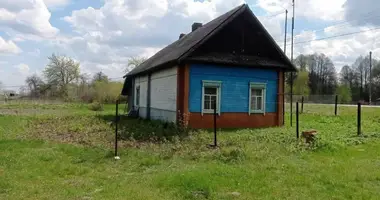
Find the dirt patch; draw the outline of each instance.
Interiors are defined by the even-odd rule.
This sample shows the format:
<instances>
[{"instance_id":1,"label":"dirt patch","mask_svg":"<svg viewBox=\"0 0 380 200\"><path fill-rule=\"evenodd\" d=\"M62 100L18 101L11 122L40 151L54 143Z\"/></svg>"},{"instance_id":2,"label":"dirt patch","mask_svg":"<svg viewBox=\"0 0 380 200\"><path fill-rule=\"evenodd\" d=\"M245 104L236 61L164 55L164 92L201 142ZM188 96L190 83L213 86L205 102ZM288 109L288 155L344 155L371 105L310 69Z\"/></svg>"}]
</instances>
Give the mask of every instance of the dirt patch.
<instances>
[{"instance_id":1,"label":"dirt patch","mask_svg":"<svg viewBox=\"0 0 380 200\"><path fill-rule=\"evenodd\" d=\"M112 126L104 121L99 119L95 116L66 116L62 117L58 117L32 120L29 124L28 127L28 133L23 136L30 138L30 137L35 138L52 141L75 144L94 146L109 146L113 139L114 130Z\"/></svg>"}]
</instances>

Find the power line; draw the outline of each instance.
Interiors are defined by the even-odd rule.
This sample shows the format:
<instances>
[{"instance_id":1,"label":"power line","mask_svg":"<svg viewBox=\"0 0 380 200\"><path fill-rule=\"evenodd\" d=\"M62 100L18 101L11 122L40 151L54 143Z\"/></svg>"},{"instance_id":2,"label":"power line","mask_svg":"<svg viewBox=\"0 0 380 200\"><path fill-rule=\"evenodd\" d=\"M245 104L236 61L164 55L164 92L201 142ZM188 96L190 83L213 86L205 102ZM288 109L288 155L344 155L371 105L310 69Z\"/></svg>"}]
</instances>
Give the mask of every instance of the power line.
<instances>
[{"instance_id":1,"label":"power line","mask_svg":"<svg viewBox=\"0 0 380 200\"><path fill-rule=\"evenodd\" d=\"M313 30L305 30L303 31L308 31L316 33L317 32L324 31L325 29L334 28L336 29L334 30L343 30L343 28L351 24L347 23L353 21L358 21L359 19L355 20L351 20L344 22L348 24L344 24L340 23L335 25L325 27L321 29ZM375 15L377 16L373 16L370 18L379 18L380 16L380 15ZM279 40L274 40L277 42L282 42L282 39L277 39ZM291 37L287 37L287 41L290 41L291 39ZM370 19L368 18L367 18L365 19ZM340 24L342 25L339 25Z\"/></svg>"},{"instance_id":2,"label":"power line","mask_svg":"<svg viewBox=\"0 0 380 200\"><path fill-rule=\"evenodd\" d=\"M321 38L310 40L293 43L296 45L299 44L307 43L315 41L319 41L326 40L334 38L346 36L350 35L354 35L357 34L371 31L378 30L380 29L380 27L376 27L378 28L375 28L367 30L354 32L343 34L336 35L327 37Z\"/></svg>"},{"instance_id":3,"label":"power line","mask_svg":"<svg viewBox=\"0 0 380 200\"><path fill-rule=\"evenodd\" d=\"M354 22L356 21L358 22L362 20L366 20L374 18L378 18L380 17L377 13L378 8L372 11L367 13L368 14L363 15L359 18L350 20L343 20L334 24L330 25L326 27L314 30L303 30L306 31L319 32L329 28L336 28L336 30L341 30L342 28L347 26L350 25L350 22ZM278 37L278 38L283 37L283 34L280 35L282 36L278 35L276 35L276 39ZM277 42L282 41L283 38L276 40ZM288 36L287 41L290 41L291 37L289 37ZM374 14L376 15L371 15Z\"/></svg>"},{"instance_id":4,"label":"power line","mask_svg":"<svg viewBox=\"0 0 380 200\"><path fill-rule=\"evenodd\" d=\"M267 16L261 16L259 17L268 18L272 18L282 14L285 14L285 11L283 11L279 12L279 13Z\"/></svg>"}]
</instances>

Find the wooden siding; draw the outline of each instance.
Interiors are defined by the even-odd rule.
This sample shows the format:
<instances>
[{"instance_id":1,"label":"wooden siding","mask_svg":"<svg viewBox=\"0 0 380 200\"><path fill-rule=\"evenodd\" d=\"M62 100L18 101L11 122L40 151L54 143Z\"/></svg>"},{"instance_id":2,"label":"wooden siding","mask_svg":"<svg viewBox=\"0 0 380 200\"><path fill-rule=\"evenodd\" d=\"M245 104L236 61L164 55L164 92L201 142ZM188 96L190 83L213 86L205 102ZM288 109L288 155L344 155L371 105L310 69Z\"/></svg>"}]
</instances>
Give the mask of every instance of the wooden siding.
<instances>
[{"instance_id":1,"label":"wooden siding","mask_svg":"<svg viewBox=\"0 0 380 200\"><path fill-rule=\"evenodd\" d=\"M182 120L184 120L184 116L188 113L189 113L189 105L188 101L189 97L189 65L183 65L185 66L178 67L177 85L177 121Z\"/></svg>"},{"instance_id":2,"label":"wooden siding","mask_svg":"<svg viewBox=\"0 0 380 200\"><path fill-rule=\"evenodd\" d=\"M162 70L152 73L151 78L151 90L150 96L151 100L150 102L151 106L150 113L151 119L153 119L171 122L176 122L177 90L177 66L171 68Z\"/></svg>"},{"instance_id":3,"label":"wooden siding","mask_svg":"<svg viewBox=\"0 0 380 200\"><path fill-rule=\"evenodd\" d=\"M278 108L277 112L278 114L278 119L277 124L278 126L282 126L284 121L284 117L283 113L284 109L284 94L285 90L284 85L284 72L281 70L279 70L278 73Z\"/></svg>"},{"instance_id":4,"label":"wooden siding","mask_svg":"<svg viewBox=\"0 0 380 200\"><path fill-rule=\"evenodd\" d=\"M222 88L221 89L221 112L225 113L229 112L234 113L248 113L249 107L249 98L250 82L262 83L266 83L266 112L271 113L277 112L278 80L278 74L276 70L255 69L240 67L229 67L210 65L198 65L190 65L190 87L189 106L190 112L201 112L202 102L201 103L202 95L202 80L221 81Z\"/></svg>"},{"instance_id":5,"label":"wooden siding","mask_svg":"<svg viewBox=\"0 0 380 200\"><path fill-rule=\"evenodd\" d=\"M147 101L148 83L148 76L146 75L144 76L140 76L135 78L134 83L134 95L137 95L136 94L136 89L139 85L140 89L139 108L139 116L143 118L146 118L147 116ZM134 105L136 106L135 96L133 97Z\"/></svg>"}]
</instances>

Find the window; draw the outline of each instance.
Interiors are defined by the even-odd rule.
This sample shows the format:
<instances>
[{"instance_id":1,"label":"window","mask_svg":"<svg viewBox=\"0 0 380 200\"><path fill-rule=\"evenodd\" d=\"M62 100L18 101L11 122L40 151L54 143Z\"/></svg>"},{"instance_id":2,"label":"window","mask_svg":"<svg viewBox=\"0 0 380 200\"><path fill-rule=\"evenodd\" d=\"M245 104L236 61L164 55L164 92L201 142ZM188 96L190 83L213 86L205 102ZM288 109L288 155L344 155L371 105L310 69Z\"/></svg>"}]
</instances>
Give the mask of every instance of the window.
<instances>
[{"instance_id":1,"label":"window","mask_svg":"<svg viewBox=\"0 0 380 200\"><path fill-rule=\"evenodd\" d=\"M137 86L136 88L135 103L136 106L139 106L140 96L140 86Z\"/></svg>"},{"instance_id":2,"label":"window","mask_svg":"<svg viewBox=\"0 0 380 200\"><path fill-rule=\"evenodd\" d=\"M214 109L216 108L216 111L219 115L220 113L220 104L221 86L221 82L219 81L203 81L202 94L202 116L204 112L205 113L214 113Z\"/></svg>"},{"instance_id":3,"label":"window","mask_svg":"<svg viewBox=\"0 0 380 200\"><path fill-rule=\"evenodd\" d=\"M264 83L250 83L250 96L249 113L265 113L265 102L266 88L266 84Z\"/></svg>"}]
</instances>

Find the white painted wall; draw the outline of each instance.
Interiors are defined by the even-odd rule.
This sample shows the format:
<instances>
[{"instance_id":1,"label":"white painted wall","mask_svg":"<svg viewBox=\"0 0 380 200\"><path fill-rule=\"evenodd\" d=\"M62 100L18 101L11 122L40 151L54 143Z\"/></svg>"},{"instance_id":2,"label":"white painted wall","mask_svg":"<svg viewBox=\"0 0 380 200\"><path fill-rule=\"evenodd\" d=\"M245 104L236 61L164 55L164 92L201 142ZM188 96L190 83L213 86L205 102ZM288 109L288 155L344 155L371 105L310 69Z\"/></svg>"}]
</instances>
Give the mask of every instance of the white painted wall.
<instances>
[{"instance_id":1,"label":"white painted wall","mask_svg":"<svg viewBox=\"0 0 380 200\"><path fill-rule=\"evenodd\" d=\"M139 109L139 113L140 117L145 118L146 118L147 98L148 80L148 76L146 75L138 77L135 78L134 91L134 104L136 107L136 89L139 85L140 87L140 94Z\"/></svg>"},{"instance_id":2,"label":"white painted wall","mask_svg":"<svg viewBox=\"0 0 380 200\"><path fill-rule=\"evenodd\" d=\"M161 70L152 74L151 77L151 92L150 96L151 98L150 113L151 119L167 121L168 122L176 122L177 104L177 67L174 67L162 70ZM147 118L147 103L148 81L148 75L143 75L145 76L136 77L134 87L134 104L136 107L136 88L140 85L140 95L139 116L143 118Z\"/></svg>"},{"instance_id":3,"label":"white painted wall","mask_svg":"<svg viewBox=\"0 0 380 200\"><path fill-rule=\"evenodd\" d=\"M166 69L153 73L151 77L151 119L157 119L170 122L176 122L177 102L177 66L167 69Z\"/></svg>"}]
</instances>

